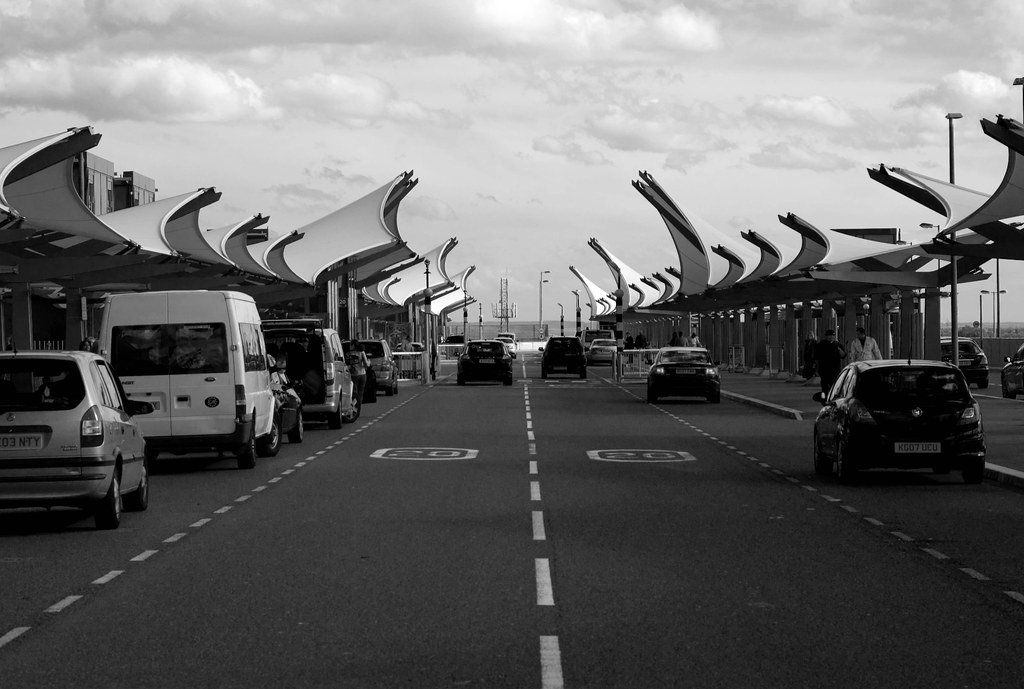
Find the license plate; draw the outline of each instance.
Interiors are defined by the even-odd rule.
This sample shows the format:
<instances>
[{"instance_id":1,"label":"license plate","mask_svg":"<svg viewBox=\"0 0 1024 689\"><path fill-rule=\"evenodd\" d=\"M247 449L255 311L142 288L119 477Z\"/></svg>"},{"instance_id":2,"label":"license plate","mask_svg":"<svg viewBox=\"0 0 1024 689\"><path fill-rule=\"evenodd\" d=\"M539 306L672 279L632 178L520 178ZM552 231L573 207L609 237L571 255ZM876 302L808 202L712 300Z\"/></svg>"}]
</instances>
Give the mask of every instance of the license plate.
<instances>
[{"instance_id":1,"label":"license plate","mask_svg":"<svg viewBox=\"0 0 1024 689\"><path fill-rule=\"evenodd\" d=\"M496 360L492 358L482 358L477 361L481 364L492 364L496 362Z\"/></svg>"},{"instance_id":2,"label":"license plate","mask_svg":"<svg viewBox=\"0 0 1024 689\"><path fill-rule=\"evenodd\" d=\"M937 442L895 442L895 453L941 453L941 443Z\"/></svg>"},{"instance_id":3,"label":"license plate","mask_svg":"<svg viewBox=\"0 0 1024 689\"><path fill-rule=\"evenodd\" d=\"M6 434L0 436L0 449L11 450L22 450L41 449L43 445L43 438L41 434Z\"/></svg>"},{"instance_id":4,"label":"license plate","mask_svg":"<svg viewBox=\"0 0 1024 689\"><path fill-rule=\"evenodd\" d=\"M564 366L555 366L551 368L554 371L566 371L568 367Z\"/></svg>"}]
</instances>

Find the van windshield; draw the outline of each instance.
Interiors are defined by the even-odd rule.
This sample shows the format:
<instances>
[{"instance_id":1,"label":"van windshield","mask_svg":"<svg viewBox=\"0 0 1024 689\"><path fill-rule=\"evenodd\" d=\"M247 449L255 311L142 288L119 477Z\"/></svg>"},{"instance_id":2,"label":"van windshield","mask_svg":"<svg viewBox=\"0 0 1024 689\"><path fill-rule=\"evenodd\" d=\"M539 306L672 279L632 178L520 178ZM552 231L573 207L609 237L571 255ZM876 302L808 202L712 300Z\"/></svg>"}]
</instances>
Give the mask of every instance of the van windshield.
<instances>
[{"instance_id":1,"label":"van windshield","mask_svg":"<svg viewBox=\"0 0 1024 689\"><path fill-rule=\"evenodd\" d=\"M50 411L75 409L85 397L85 388L77 365L73 361L47 358L35 358L20 356L0 359L0 409L23 411Z\"/></svg>"},{"instance_id":2,"label":"van windshield","mask_svg":"<svg viewBox=\"0 0 1024 689\"><path fill-rule=\"evenodd\" d=\"M111 342L111 363L119 376L175 375L207 373L222 373L228 371L226 328L224 323L178 323L117 326L112 329Z\"/></svg>"}]
</instances>

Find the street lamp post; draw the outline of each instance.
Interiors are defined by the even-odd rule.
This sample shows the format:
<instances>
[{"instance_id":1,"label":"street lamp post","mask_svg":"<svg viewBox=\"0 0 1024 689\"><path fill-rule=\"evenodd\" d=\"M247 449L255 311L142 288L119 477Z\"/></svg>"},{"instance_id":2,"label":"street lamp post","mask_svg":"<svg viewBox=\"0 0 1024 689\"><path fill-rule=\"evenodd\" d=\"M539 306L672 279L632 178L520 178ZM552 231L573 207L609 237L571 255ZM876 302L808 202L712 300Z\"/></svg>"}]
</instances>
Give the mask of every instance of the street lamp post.
<instances>
[{"instance_id":1,"label":"street lamp post","mask_svg":"<svg viewBox=\"0 0 1024 689\"><path fill-rule=\"evenodd\" d=\"M560 310L560 336L564 337L564 309L562 304L558 303Z\"/></svg>"},{"instance_id":2,"label":"street lamp post","mask_svg":"<svg viewBox=\"0 0 1024 689\"><path fill-rule=\"evenodd\" d=\"M550 281L544 278L544 274L549 274L551 270L545 270L540 272L539 285L539 338L543 340L544 334L543 309L543 284Z\"/></svg>"},{"instance_id":3,"label":"street lamp post","mask_svg":"<svg viewBox=\"0 0 1024 689\"><path fill-rule=\"evenodd\" d=\"M432 348L432 338L430 330L430 314L432 291L430 288L430 261L425 259L424 323L423 335L424 337L424 351L422 359L423 364L422 369L422 377L424 385L428 384L429 380L428 376L433 377L431 354Z\"/></svg>"},{"instance_id":4,"label":"street lamp post","mask_svg":"<svg viewBox=\"0 0 1024 689\"><path fill-rule=\"evenodd\" d=\"M980 290L979 295L979 340L978 344L984 350L983 341L984 334L983 319L983 314L982 295L990 293L988 290Z\"/></svg>"},{"instance_id":5,"label":"street lamp post","mask_svg":"<svg viewBox=\"0 0 1024 689\"><path fill-rule=\"evenodd\" d=\"M464 295L463 320L463 333L464 341L468 340L468 295L464 287L463 289Z\"/></svg>"},{"instance_id":6,"label":"street lamp post","mask_svg":"<svg viewBox=\"0 0 1024 689\"><path fill-rule=\"evenodd\" d=\"M478 318L478 339L483 339L482 332L482 325L483 321L482 316L482 304L478 304L479 313Z\"/></svg>"},{"instance_id":7,"label":"street lamp post","mask_svg":"<svg viewBox=\"0 0 1024 689\"><path fill-rule=\"evenodd\" d=\"M579 290L570 290L575 295L576 301L576 309L575 313L576 317L576 331L581 338L582 336L581 317L580 300Z\"/></svg>"},{"instance_id":8,"label":"street lamp post","mask_svg":"<svg viewBox=\"0 0 1024 689\"><path fill-rule=\"evenodd\" d=\"M952 362L954 366L959 366L958 330L958 287L957 258L956 254L951 254L951 268L950 301L952 334ZM949 178L950 184L955 184L954 132L953 120L962 118L962 113L952 112L945 115L948 121L949 153ZM956 234L955 230L950 233L950 240L955 244Z\"/></svg>"},{"instance_id":9,"label":"street lamp post","mask_svg":"<svg viewBox=\"0 0 1024 689\"><path fill-rule=\"evenodd\" d=\"M996 320L998 312L998 307L999 295L1006 293L1006 290L981 290L979 296L979 313L981 310L981 294L991 294L992 298L992 313L993 323L997 322ZM994 331L994 336L998 339L998 331Z\"/></svg>"}]
</instances>

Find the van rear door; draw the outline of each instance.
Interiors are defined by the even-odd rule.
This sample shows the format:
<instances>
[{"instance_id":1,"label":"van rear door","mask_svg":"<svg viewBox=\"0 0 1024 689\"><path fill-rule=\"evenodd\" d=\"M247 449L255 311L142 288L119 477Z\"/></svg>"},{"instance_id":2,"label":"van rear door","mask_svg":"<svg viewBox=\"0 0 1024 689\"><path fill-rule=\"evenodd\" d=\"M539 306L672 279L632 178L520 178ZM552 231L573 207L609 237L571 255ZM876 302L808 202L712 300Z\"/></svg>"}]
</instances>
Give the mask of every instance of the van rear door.
<instances>
[{"instance_id":1,"label":"van rear door","mask_svg":"<svg viewBox=\"0 0 1024 689\"><path fill-rule=\"evenodd\" d=\"M108 350L111 364L129 399L150 403L153 407L153 413L139 416L137 420L146 437L162 437L171 435L170 412L170 382L168 368L168 343L165 339L164 325L167 315L167 299L165 294L117 294L107 302L105 321L110 326Z\"/></svg>"}]
</instances>

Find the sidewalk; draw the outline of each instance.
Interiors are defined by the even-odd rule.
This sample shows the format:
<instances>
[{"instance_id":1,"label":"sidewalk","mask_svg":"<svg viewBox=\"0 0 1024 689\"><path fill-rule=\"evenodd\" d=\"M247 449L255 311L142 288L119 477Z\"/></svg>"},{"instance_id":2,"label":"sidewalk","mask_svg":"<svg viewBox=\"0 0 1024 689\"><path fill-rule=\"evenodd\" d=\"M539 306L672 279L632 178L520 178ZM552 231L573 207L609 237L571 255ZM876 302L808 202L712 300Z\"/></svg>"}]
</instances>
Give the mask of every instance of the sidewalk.
<instances>
[{"instance_id":1,"label":"sidewalk","mask_svg":"<svg viewBox=\"0 0 1024 689\"><path fill-rule=\"evenodd\" d=\"M820 389L817 378L805 383L800 377L788 383L788 376L776 378L754 373L741 373L721 371L722 397L753 406L789 419L812 423L822 405L812 399L812 395ZM986 478L1014 485L1018 487L1024 487L1024 457L1017 452L1002 451L1003 442L997 442L997 436L1003 436L1012 431L986 424L989 450L986 465ZM991 387L982 393L988 395L994 394ZM999 396L997 380L994 395ZM983 406L986 401L981 397Z\"/></svg>"}]
</instances>

